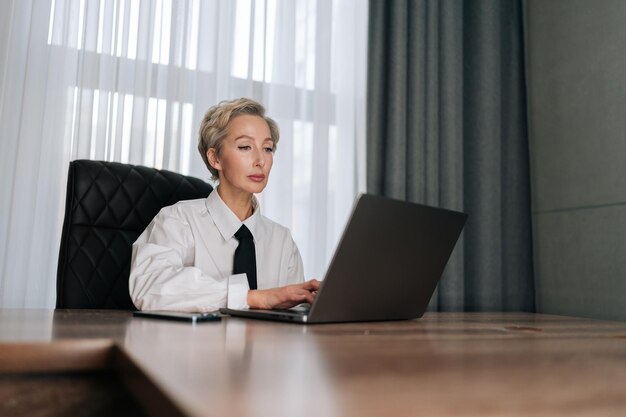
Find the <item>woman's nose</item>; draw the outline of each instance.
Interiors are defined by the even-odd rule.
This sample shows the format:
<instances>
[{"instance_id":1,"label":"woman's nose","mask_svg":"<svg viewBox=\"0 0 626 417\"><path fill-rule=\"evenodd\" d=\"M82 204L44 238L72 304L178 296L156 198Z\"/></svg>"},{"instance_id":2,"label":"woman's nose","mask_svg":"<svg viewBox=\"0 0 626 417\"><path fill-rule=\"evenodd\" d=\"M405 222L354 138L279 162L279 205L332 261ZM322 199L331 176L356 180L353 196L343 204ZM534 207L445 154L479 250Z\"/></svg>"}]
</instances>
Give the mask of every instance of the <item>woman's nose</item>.
<instances>
[{"instance_id":1,"label":"woman's nose","mask_svg":"<svg viewBox=\"0 0 626 417\"><path fill-rule=\"evenodd\" d=\"M265 164L265 160L263 157L263 151L262 149L255 151L255 165L258 166L263 167Z\"/></svg>"}]
</instances>

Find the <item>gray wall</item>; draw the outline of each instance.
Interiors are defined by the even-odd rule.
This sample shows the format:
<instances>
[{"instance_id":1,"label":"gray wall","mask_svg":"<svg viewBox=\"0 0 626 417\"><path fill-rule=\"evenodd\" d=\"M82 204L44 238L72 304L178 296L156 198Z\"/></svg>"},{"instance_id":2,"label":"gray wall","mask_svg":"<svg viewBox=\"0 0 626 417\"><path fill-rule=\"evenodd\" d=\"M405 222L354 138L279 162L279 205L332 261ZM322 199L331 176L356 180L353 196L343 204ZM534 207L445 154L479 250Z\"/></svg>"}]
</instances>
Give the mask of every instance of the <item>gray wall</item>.
<instances>
[{"instance_id":1,"label":"gray wall","mask_svg":"<svg viewBox=\"0 0 626 417\"><path fill-rule=\"evenodd\" d=\"M527 51L531 163L537 311L596 318L626 320L626 0L527 0L526 7Z\"/></svg>"}]
</instances>

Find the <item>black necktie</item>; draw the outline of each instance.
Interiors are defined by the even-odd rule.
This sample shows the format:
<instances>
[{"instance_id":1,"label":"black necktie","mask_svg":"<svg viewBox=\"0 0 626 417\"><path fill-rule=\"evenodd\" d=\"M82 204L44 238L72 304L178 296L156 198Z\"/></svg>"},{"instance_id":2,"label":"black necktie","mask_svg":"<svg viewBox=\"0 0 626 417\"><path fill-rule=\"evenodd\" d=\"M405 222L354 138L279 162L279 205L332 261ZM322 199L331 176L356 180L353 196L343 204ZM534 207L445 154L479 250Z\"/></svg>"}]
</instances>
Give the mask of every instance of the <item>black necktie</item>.
<instances>
[{"instance_id":1,"label":"black necktie","mask_svg":"<svg viewBox=\"0 0 626 417\"><path fill-rule=\"evenodd\" d=\"M257 289L256 258L253 237L249 229L244 225L235 233L235 237L240 241L234 255L234 263L233 274L246 273L250 289L254 290Z\"/></svg>"}]
</instances>

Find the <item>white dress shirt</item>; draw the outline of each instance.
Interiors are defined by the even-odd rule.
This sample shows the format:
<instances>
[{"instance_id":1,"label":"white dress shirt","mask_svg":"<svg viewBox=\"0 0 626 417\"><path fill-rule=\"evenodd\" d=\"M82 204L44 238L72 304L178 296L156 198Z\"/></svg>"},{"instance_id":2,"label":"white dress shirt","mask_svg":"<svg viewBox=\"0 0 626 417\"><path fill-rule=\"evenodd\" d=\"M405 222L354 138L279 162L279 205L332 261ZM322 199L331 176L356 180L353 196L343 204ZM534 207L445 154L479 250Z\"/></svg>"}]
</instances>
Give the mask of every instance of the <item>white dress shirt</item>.
<instances>
[{"instance_id":1,"label":"white dress shirt","mask_svg":"<svg viewBox=\"0 0 626 417\"><path fill-rule=\"evenodd\" d=\"M253 197L254 213L242 223L223 201L216 190L205 199L187 200L162 209L133 245L129 286L131 299L139 310L213 311L222 307L245 308L249 288L246 273L232 275L235 251L239 243L234 235L243 223L251 231L255 244L258 289L266 289L304 282L302 259L288 229L261 215L257 200Z\"/></svg>"}]
</instances>

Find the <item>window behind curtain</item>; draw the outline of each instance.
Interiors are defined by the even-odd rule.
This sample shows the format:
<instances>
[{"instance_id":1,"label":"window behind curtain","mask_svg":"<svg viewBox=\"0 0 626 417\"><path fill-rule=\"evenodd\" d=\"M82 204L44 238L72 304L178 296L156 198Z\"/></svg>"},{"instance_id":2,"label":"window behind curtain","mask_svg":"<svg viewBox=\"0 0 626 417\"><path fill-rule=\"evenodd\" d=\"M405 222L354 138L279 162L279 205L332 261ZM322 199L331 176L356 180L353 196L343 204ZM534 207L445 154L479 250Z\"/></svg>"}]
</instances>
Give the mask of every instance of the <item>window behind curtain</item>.
<instances>
[{"instance_id":1,"label":"window behind curtain","mask_svg":"<svg viewBox=\"0 0 626 417\"><path fill-rule=\"evenodd\" d=\"M58 96L48 99L48 105L58 107L57 139L63 148L64 161L80 158L108 160L163 168L207 179L209 175L196 149L197 131L201 118L208 107L224 99L246 96L262 102L281 127L281 137L269 185L260 198L264 214L290 228L302 253L307 276L321 278L356 194L364 189L364 134L367 1L268 0L207 1L195 0L52 0L49 4L47 39L48 51L47 83L57 83Z\"/></svg>"}]
</instances>

